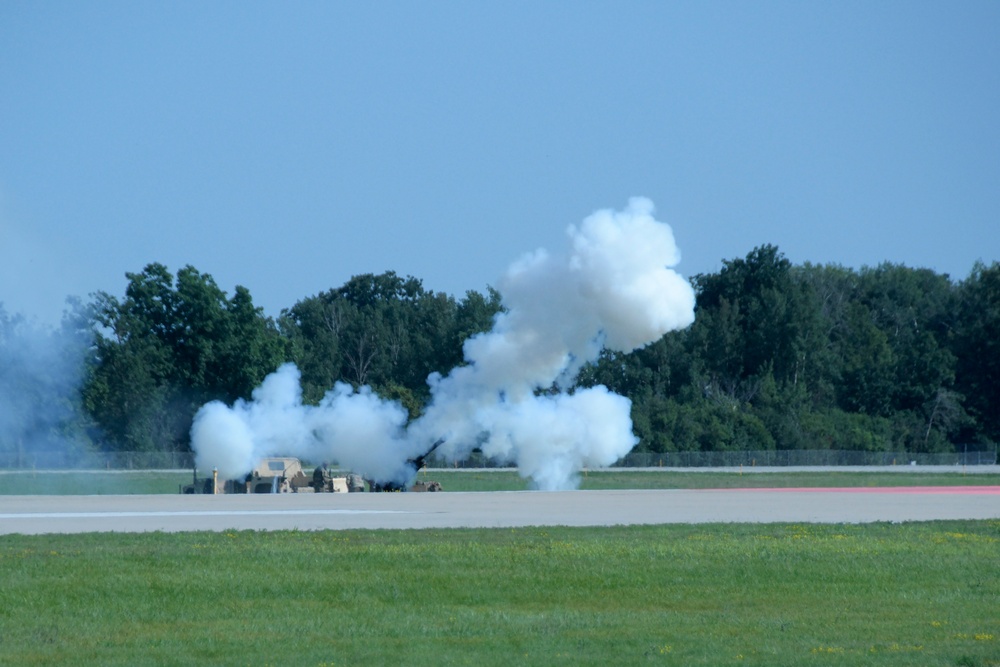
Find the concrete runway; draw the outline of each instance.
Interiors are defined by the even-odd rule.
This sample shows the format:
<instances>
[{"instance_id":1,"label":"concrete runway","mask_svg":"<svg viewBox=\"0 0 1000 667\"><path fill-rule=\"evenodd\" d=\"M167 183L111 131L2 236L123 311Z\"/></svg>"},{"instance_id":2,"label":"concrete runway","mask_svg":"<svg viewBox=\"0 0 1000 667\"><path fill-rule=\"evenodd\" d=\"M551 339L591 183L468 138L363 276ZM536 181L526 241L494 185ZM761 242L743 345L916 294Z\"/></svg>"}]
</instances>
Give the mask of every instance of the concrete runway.
<instances>
[{"instance_id":1,"label":"concrete runway","mask_svg":"<svg viewBox=\"0 0 1000 667\"><path fill-rule=\"evenodd\" d=\"M0 534L41 534L45 533L258 530L393 529L481 527L516 527L550 525L583 526L724 522L770 523L775 522L856 523L883 521L897 522L948 519L1000 519L1000 486L980 487L915 487L824 489L671 490L618 491L331 494L250 495L0 496Z\"/></svg>"}]
</instances>

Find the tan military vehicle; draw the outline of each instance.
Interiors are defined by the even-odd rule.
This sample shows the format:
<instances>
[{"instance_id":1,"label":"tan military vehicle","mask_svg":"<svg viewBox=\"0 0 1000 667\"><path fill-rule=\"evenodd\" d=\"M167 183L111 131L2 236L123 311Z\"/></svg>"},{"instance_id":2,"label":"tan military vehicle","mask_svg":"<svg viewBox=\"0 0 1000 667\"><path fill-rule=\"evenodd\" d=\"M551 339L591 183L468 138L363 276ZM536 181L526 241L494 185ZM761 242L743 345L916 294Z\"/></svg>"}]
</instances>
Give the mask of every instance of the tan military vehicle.
<instances>
[{"instance_id":1,"label":"tan military vehicle","mask_svg":"<svg viewBox=\"0 0 1000 667\"><path fill-rule=\"evenodd\" d=\"M298 492L301 488L309 488L309 480L304 471L299 459L291 457L270 457L261 460L246 477L245 484L245 493L281 493Z\"/></svg>"},{"instance_id":2,"label":"tan military vehicle","mask_svg":"<svg viewBox=\"0 0 1000 667\"><path fill-rule=\"evenodd\" d=\"M183 487L182 494L235 494L258 493L295 493L301 491L311 492L310 480L304 472L300 460L293 457L270 457L262 459L243 479L219 480L215 475L205 478L198 478L196 474L193 483ZM344 487L346 493L346 481Z\"/></svg>"},{"instance_id":3,"label":"tan military vehicle","mask_svg":"<svg viewBox=\"0 0 1000 667\"><path fill-rule=\"evenodd\" d=\"M219 479L214 475L199 479L195 470L193 482L180 488L182 494L235 494L258 493L352 493L365 491L365 483L361 476L351 472L335 475L326 467L318 467L311 476L306 474L299 459L292 457L270 457L260 460L244 478L227 480ZM422 488L413 490L440 490L440 485L435 482L436 488Z\"/></svg>"}]
</instances>

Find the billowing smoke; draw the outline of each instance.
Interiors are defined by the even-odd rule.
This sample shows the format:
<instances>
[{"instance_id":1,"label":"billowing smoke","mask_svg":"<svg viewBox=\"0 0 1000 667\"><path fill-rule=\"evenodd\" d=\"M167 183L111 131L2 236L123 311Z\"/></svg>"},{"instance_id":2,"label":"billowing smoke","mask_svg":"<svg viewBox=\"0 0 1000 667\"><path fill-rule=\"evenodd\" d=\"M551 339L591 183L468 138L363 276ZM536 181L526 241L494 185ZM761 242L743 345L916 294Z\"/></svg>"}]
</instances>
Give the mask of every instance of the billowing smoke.
<instances>
[{"instance_id":1,"label":"billowing smoke","mask_svg":"<svg viewBox=\"0 0 1000 667\"><path fill-rule=\"evenodd\" d=\"M74 319L68 316L61 327L55 329L29 321L18 315L9 315L0 303L0 467L65 467L77 465L84 458L91 443L81 426L85 421L79 401L79 390L82 383L86 350L91 341L90 333L75 325Z\"/></svg>"},{"instance_id":2,"label":"billowing smoke","mask_svg":"<svg viewBox=\"0 0 1000 667\"><path fill-rule=\"evenodd\" d=\"M464 345L465 365L428 378L433 398L423 415L407 425L406 411L398 404L380 399L367 388L357 391L338 383L316 407L302 405L296 367L287 364L266 379L249 402L237 402L232 408L211 402L198 413L191 435L200 468L217 467L221 474L232 478L246 473L258 458L271 454L295 455L312 460L331 459L375 480L407 482L414 470L406 461L421 454L440 438L446 439L438 453L459 460L478 447L486 456L513 463L540 489L574 488L581 468L611 465L634 447L629 400L602 387L573 388L582 365L596 360L602 348L628 352L660 339L666 332L691 325L694 318L694 292L686 280L669 268L680 260L670 226L654 219L652 201L634 197L623 211L601 210L568 229L569 251L560 257L539 249L512 264L498 285L506 311L496 317L492 331L469 338Z\"/></svg>"},{"instance_id":3,"label":"billowing smoke","mask_svg":"<svg viewBox=\"0 0 1000 667\"><path fill-rule=\"evenodd\" d=\"M312 460L333 460L372 479L381 481L404 480L412 474L405 463L409 457L419 455L417 443L409 441L405 428L408 414L398 403L381 399L366 386L356 392L350 385L338 383L317 406L304 405L301 400L300 373L294 364L287 363L270 375L253 393L251 401L237 401L231 408L220 402L210 402L199 410L192 427L192 445L196 453L196 466L202 469L217 468L222 478L235 478L246 474L260 458L270 455L295 456Z\"/></svg>"}]
</instances>

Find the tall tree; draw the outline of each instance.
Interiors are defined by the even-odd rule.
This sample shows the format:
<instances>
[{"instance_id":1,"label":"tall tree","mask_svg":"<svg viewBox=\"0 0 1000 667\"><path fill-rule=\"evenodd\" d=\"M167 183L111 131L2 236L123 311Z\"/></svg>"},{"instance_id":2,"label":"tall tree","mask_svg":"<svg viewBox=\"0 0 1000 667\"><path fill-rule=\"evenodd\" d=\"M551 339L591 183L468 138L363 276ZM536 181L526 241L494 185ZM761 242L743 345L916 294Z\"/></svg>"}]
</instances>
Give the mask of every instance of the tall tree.
<instances>
[{"instance_id":1,"label":"tall tree","mask_svg":"<svg viewBox=\"0 0 1000 667\"><path fill-rule=\"evenodd\" d=\"M978 425L969 430L968 436L1000 443L1000 261L988 265L977 263L970 275L960 286L956 339L954 345L955 354L957 358L956 391L964 397L964 403Z\"/></svg>"},{"instance_id":2,"label":"tall tree","mask_svg":"<svg viewBox=\"0 0 1000 667\"><path fill-rule=\"evenodd\" d=\"M467 337L489 328L493 317L500 309L499 295L493 290L488 297L470 291L460 304L447 294L426 290L418 279L399 276L390 271L379 275L369 274L354 276L342 286L300 301L283 314L281 332L292 341L295 358L302 372L305 401L316 401L338 381L371 386L383 395L399 398L415 414L430 396L426 378L433 372L445 373L462 360L462 344Z\"/></svg>"},{"instance_id":3,"label":"tall tree","mask_svg":"<svg viewBox=\"0 0 1000 667\"><path fill-rule=\"evenodd\" d=\"M883 332L894 357L892 407L899 410L917 410L941 389L952 387L955 361L948 348L955 289L947 277L926 269L917 269L886 263L873 269L867 268L861 270L857 301L868 309L873 323Z\"/></svg>"},{"instance_id":4,"label":"tall tree","mask_svg":"<svg viewBox=\"0 0 1000 667\"><path fill-rule=\"evenodd\" d=\"M764 245L754 249L745 259L726 261L718 274L696 276L695 281L697 292L696 321L692 336L701 341L702 358L707 372L721 385L735 385L760 376L769 370L780 384L805 381L817 363L808 355L819 332L816 311L815 296L808 283L793 280L790 263L774 245Z\"/></svg>"},{"instance_id":5,"label":"tall tree","mask_svg":"<svg viewBox=\"0 0 1000 667\"><path fill-rule=\"evenodd\" d=\"M128 284L122 300L103 292L97 294L93 305L96 340L92 370L83 391L86 406L107 437L109 446L129 450L182 450L187 447L191 420L195 411L207 400L247 397L254 386L286 358L285 347L273 322L254 307L248 291L240 286L231 302L211 277L187 265L178 272L176 280L163 264L153 263L139 273L127 273Z\"/></svg>"},{"instance_id":6,"label":"tall tree","mask_svg":"<svg viewBox=\"0 0 1000 667\"><path fill-rule=\"evenodd\" d=\"M264 315L262 308L254 306L249 290L242 286L237 286L233 297L226 303L223 334L218 347L218 365L226 371L218 388L229 402L241 397L249 397L254 389L263 381L265 377L290 357L290 342L282 337L274 321Z\"/></svg>"},{"instance_id":7,"label":"tall tree","mask_svg":"<svg viewBox=\"0 0 1000 667\"><path fill-rule=\"evenodd\" d=\"M282 335L290 344L292 358L300 368L303 398L306 402L315 403L338 381L347 381L341 376L345 358L342 339L348 320L354 315L352 306L340 297L336 290L330 290L302 300L284 311L279 321Z\"/></svg>"}]
</instances>

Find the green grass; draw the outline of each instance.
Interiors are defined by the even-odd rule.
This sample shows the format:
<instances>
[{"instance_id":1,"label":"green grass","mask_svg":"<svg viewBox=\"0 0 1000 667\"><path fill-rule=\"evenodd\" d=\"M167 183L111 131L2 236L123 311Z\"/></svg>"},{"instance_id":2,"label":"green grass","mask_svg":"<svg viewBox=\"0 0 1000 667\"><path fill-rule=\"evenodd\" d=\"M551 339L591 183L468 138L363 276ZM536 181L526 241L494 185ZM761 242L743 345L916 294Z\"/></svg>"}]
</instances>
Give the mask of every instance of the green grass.
<instances>
[{"instance_id":1,"label":"green grass","mask_svg":"<svg viewBox=\"0 0 1000 667\"><path fill-rule=\"evenodd\" d=\"M868 487L887 486L1000 485L1000 476L993 474L850 472L795 472L755 473L689 472L613 469L582 474L580 488L587 490L626 489L678 489L788 487ZM499 491L528 489L530 484L514 471L503 470L489 471L461 471L433 470L420 472L419 479L440 481L445 491Z\"/></svg>"},{"instance_id":2,"label":"green grass","mask_svg":"<svg viewBox=\"0 0 1000 667\"><path fill-rule=\"evenodd\" d=\"M968 473L803 472L749 473L646 471L615 469L606 471L588 472L581 476L581 489L660 489L778 487L859 486L1000 485L1000 475ZM191 483L192 473L179 471L171 472L128 471L124 472L21 472L0 474L0 495L94 495L165 494L178 493L180 486ZM529 489L529 483L512 470L468 471L459 470L434 470L420 472L419 479L440 481L445 491L500 491Z\"/></svg>"},{"instance_id":3,"label":"green grass","mask_svg":"<svg viewBox=\"0 0 1000 667\"><path fill-rule=\"evenodd\" d=\"M181 486L192 482L192 473L176 471L54 471L19 471L0 473L0 495L91 495L178 494Z\"/></svg>"},{"instance_id":4,"label":"green grass","mask_svg":"<svg viewBox=\"0 0 1000 667\"><path fill-rule=\"evenodd\" d=\"M660 489L804 487L868 487L891 486L925 486L1000 485L1000 474L858 472L845 472L833 471L811 472L727 473L638 471L615 470L589 473L582 477L581 489Z\"/></svg>"},{"instance_id":5,"label":"green grass","mask_svg":"<svg viewBox=\"0 0 1000 667\"><path fill-rule=\"evenodd\" d=\"M0 664L151 665L385 665L681 665L840 666L847 665L1000 666L1000 521L967 521L866 525L723 525L540 529L112 534L0 536Z\"/></svg>"}]
</instances>

